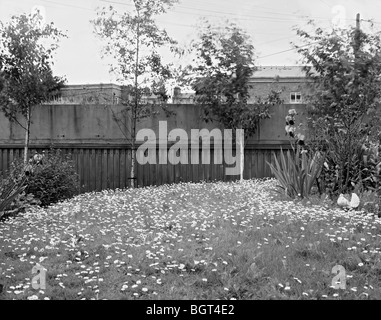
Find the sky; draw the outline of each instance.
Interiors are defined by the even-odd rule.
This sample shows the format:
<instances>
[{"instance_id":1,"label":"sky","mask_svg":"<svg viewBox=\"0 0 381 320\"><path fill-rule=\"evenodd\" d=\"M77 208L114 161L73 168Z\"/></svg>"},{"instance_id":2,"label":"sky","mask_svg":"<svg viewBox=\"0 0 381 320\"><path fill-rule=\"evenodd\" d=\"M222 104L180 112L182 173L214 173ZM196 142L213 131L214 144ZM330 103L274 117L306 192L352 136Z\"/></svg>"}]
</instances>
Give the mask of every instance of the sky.
<instances>
[{"instance_id":1,"label":"sky","mask_svg":"<svg viewBox=\"0 0 381 320\"><path fill-rule=\"evenodd\" d=\"M339 25L343 27L355 24L356 13L360 13L361 19L361 28L368 28L372 18L376 30L381 30L381 0L375 0L198 0L181 0L168 13L157 18L159 26L165 28L169 34L181 44L185 43L196 36L196 24L201 17L206 17L211 21L217 21L226 18L238 24L246 30L252 38L256 54L256 65L260 66L277 65L297 65L299 57L292 48L290 42L298 40L293 27L305 27L308 20L314 19L317 25L323 28L329 28L333 25ZM80 84L117 83L115 76L109 72L110 59L102 59L102 42L93 32L93 28L90 20L96 17L96 8L112 5L121 13L126 10L131 10L131 0L0 0L0 20L5 23L11 16L30 12L37 7L44 14L46 23L53 22L60 29L66 32L68 38L61 40L60 47L57 51L53 68L55 75L66 77L68 84Z\"/></svg>"}]
</instances>

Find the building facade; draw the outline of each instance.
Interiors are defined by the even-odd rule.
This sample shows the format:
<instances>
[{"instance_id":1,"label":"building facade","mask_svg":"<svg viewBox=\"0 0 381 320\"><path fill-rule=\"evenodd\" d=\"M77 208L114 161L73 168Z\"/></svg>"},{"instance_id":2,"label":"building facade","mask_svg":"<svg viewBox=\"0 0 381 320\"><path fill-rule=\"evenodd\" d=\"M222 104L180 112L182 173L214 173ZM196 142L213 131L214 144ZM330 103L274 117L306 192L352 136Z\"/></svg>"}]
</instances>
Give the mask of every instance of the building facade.
<instances>
[{"instance_id":1,"label":"building facade","mask_svg":"<svg viewBox=\"0 0 381 320\"><path fill-rule=\"evenodd\" d=\"M284 104L301 104L305 103L306 94L308 93L307 82L304 71L301 66L263 66L258 68L258 70L254 72L253 76L250 81L250 92L251 99L249 102L254 103L256 97L264 98L272 91L270 90L280 91L280 98L283 100Z\"/></svg>"},{"instance_id":2,"label":"building facade","mask_svg":"<svg viewBox=\"0 0 381 320\"><path fill-rule=\"evenodd\" d=\"M265 98L272 90L281 91L280 97L285 104L303 104L307 91L305 74L300 66L260 66L254 73L249 84L249 93L251 97L248 103L254 103L258 97ZM98 104L119 104L132 98L127 87L114 84L91 84L87 85L67 85L61 91L61 96L48 104L77 104L91 105ZM175 104L190 104L194 103L194 92L181 92L180 88L176 87L173 91L171 99L168 103ZM159 98L152 95L143 97L143 103L157 103Z\"/></svg>"}]
</instances>

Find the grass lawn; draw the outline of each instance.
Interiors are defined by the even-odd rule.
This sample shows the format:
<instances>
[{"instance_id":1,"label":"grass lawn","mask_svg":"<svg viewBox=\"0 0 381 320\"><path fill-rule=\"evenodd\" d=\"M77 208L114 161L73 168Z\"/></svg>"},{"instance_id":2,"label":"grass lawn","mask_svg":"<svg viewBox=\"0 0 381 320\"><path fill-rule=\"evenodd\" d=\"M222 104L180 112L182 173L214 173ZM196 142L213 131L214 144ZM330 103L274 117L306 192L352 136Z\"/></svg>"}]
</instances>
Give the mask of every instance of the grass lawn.
<instances>
[{"instance_id":1,"label":"grass lawn","mask_svg":"<svg viewBox=\"0 0 381 320\"><path fill-rule=\"evenodd\" d=\"M274 191L275 180L248 180L241 183L192 183L84 194L45 209L36 209L0 224L0 283L3 287L0 299L223 299L381 299L381 220L363 212L345 211L308 202L283 201ZM46 270L46 290L32 289L32 267L39 262ZM332 289L332 267L342 265L346 271L346 289Z\"/></svg>"}]
</instances>

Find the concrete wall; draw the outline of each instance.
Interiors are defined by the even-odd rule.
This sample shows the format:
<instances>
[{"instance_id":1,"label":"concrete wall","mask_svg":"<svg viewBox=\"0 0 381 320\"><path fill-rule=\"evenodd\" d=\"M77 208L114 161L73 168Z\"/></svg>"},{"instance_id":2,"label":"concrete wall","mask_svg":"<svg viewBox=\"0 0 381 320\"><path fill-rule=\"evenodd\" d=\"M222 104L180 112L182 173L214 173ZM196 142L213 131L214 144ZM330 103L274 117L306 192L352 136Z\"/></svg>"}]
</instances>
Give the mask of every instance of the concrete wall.
<instances>
[{"instance_id":1,"label":"concrete wall","mask_svg":"<svg viewBox=\"0 0 381 320\"><path fill-rule=\"evenodd\" d=\"M31 131L31 145L37 145L54 143L56 144L111 145L126 145L126 139L121 130L124 126L120 122L120 128L113 119L113 113L120 117L124 107L120 105L107 106L103 105L41 105L33 109ZM168 118L160 107L155 107L159 114L138 123L138 129L147 128L153 129L158 137L159 121L168 121L168 132L175 128L183 128L190 138L191 129L199 129L206 128L210 130L217 127L222 129L222 125L215 123L205 123L200 119L201 109L196 105L178 104L180 105L168 105L168 109L176 113ZM278 144L282 141L287 142L288 140L285 136L285 118L290 108L295 108L299 114L297 121L304 119L305 105L297 104L295 105L282 105L271 107L272 118L264 120L260 123L260 127L255 136L250 139L246 145L267 144ZM23 145L25 132L18 124L9 122L0 111L0 145ZM20 117L20 122L24 121Z\"/></svg>"}]
</instances>

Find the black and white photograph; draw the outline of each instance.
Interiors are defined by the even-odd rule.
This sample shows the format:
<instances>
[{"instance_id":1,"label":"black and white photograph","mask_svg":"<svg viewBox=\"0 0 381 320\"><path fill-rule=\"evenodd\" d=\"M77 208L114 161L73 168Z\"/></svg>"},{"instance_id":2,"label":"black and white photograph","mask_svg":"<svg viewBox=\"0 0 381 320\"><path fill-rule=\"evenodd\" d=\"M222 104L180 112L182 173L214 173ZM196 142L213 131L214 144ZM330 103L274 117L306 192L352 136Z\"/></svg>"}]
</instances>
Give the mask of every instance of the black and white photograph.
<instances>
[{"instance_id":1,"label":"black and white photograph","mask_svg":"<svg viewBox=\"0 0 381 320\"><path fill-rule=\"evenodd\" d=\"M381 0L10 0L0 0L0 300L122 300L128 303L120 310L127 317L172 319L213 318L254 318L253 302L268 300L381 300Z\"/></svg>"}]
</instances>

